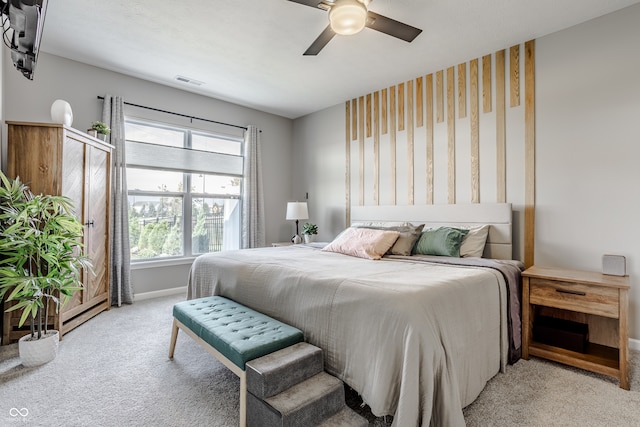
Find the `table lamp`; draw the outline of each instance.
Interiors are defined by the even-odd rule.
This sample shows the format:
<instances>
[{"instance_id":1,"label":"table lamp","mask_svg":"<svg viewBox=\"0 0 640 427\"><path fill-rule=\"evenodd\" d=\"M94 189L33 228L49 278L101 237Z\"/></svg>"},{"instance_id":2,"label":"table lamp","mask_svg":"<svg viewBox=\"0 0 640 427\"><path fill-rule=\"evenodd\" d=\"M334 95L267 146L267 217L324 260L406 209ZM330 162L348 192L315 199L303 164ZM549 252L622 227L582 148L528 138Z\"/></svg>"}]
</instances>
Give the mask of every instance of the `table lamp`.
<instances>
[{"instance_id":1,"label":"table lamp","mask_svg":"<svg viewBox=\"0 0 640 427\"><path fill-rule=\"evenodd\" d=\"M291 240L294 244L298 244L302 242L302 238L299 234L299 220L304 220L309 218L308 213L307 202L287 202L286 220L295 220L296 224L296 233Z\"/></svg>"}]
</instances>

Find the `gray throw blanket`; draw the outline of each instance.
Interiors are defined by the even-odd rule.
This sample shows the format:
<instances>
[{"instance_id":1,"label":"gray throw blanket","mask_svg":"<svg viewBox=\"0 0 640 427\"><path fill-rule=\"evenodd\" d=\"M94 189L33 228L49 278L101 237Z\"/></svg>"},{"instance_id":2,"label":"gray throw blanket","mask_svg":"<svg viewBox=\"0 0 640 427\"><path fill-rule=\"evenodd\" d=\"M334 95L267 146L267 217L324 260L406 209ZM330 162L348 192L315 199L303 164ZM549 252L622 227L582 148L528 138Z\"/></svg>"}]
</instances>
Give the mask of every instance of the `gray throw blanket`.
<instances>
[{"instance_id":1,"label":"gray throw blanket","mask_svg":"<svg viewBox=\"0 0 640 427\"><path fill-rule=\"evenodd\" d=\"M522 350L521 344L522 340L521 308L522 290L522 286L521 273L524 269L524 263L514 260L503 260L479 258L459 258L438 256L420 255L406 256L386 255L384 258L405 260L427 262L453 265L491 268L500 272L503 276L507 285L507 299L509 342L509 363L512 364L516 362L521 358Z\"/></svg>"}]
</instances>

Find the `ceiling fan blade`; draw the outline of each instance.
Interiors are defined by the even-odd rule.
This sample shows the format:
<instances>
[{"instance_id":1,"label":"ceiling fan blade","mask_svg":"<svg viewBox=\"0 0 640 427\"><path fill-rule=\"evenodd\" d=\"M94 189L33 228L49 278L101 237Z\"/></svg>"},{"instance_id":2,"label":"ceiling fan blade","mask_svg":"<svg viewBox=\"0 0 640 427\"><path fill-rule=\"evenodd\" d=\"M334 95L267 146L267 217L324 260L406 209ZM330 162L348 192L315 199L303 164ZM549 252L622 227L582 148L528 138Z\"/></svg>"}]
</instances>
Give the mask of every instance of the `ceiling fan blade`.
<instances>
[{"instance_id":1,"label":"ceiling fan blade","mask_svg":"<svg viewBox=\"0 0 640 427\"><path fill-rule=\"evenodd\" d=\"M322 0L289 0L289 1L316 8L319 8L319 4L322 3Z\"/></svg>"},{"instance_id":2,"label":"ceiling fan blade","mask_svg":"<svg viewBox=\"0 0 640 427\"><path fill-rule=\"evenodd\" d=\"M374 13L376 12L368 11L366 27L370 28L395 37L403 40L409 42L413 41L422 31L422 30L387 17Z\"/></svg>"},{"instance_id":3,"label":"ceiling fan blade","mask_svg":"<svg viewBox=\"0 0 640 427\"><path fill-rule=\"evenodd\" d=\"M317 55L335 35L335 32L332 30L329 24L311 45L304 53L303 55L308 56L312 55L313 56Z\"/></svg>"}]
</instances>

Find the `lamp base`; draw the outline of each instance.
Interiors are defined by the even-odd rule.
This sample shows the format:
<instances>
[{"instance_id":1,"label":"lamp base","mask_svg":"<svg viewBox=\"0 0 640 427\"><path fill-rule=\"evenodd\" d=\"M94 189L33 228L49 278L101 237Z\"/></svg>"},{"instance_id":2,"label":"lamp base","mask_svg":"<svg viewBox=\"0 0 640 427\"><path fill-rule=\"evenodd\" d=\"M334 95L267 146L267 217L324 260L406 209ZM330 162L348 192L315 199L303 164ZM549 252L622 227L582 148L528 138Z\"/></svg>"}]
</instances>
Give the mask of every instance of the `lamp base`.
<instances>
[{"instance_id":1,"label":"lamp base","mask_svg":"<svg viewBox=\"0 0 640 427\"><path fill-rule=\"evenodd\" d=\"M291 240L294 244L300 244L302 241L302 237L297 234L293 236Z\"/></svg>"}]
</instances>

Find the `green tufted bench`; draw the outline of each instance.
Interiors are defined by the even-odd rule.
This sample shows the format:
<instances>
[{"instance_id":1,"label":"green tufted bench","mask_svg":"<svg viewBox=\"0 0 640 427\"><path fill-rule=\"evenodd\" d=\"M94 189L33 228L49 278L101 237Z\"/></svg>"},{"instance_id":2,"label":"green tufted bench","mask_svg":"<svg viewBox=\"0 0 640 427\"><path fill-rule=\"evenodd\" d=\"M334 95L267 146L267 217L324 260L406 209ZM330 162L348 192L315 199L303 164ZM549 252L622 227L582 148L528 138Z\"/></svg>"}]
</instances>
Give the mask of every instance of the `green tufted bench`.
<instances>
[{"instance_id":1,"label":"green tufted bench","mask_svg":"<svg viewBox=\"0 0 640 427\"><path fill-rule=\"evenodd\" d=\"M170 347L169 358L173 358L179 328L184 331L205 348L240 378L240 427L246 426L246 385L245 364L249 361L303 341L303 333L299 330L269 317L226 298L218 296L213 296L176 303L172 310L174 317Z\"/></svg>"}]
</instances>

